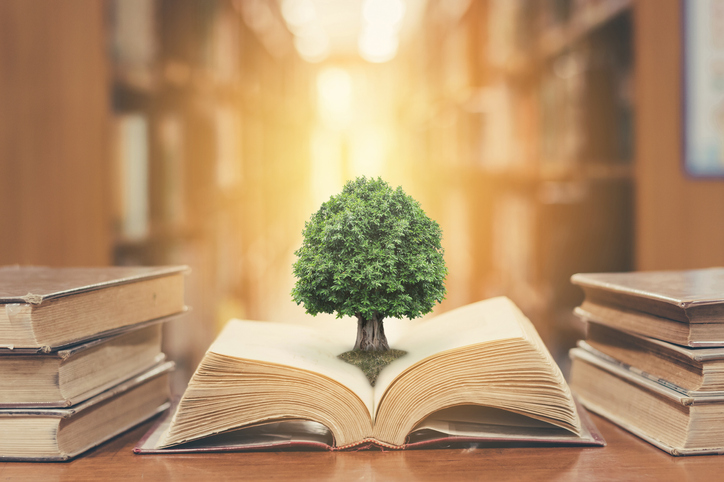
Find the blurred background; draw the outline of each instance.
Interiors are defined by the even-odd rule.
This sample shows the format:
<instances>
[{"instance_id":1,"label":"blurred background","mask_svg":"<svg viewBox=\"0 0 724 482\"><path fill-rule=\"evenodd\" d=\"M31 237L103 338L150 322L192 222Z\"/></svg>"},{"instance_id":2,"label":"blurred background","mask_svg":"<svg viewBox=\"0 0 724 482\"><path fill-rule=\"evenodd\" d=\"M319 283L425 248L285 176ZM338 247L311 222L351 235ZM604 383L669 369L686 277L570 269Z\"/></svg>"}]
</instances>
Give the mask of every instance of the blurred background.
<instances>
[{"instance_id":1,"label":"blurred background","mask_svg":"<svg viewBox=\"0 0 724 482\"><path fill-rule=\"evenodd\" d=\"M308 316L291 301L293 252L300 246L303 224L322 203L356 175L379 176L416 198L443 229L449 294L436 313L505 293L524 309L559 362L582 332L570 312L583 296L568 280L576 272L698 268L724 264L724 168L717 151L706 172L686 169L684 147L688 123L685 67L689 58L723 46L723 38L711 38L709 47L685 44L685 5L676 0L2 0L0 4L0 263L61 266L189 264L187 302L193 309L185 320L166 326L166 352L188 374L229 317L296 322ZM724 7L720 0L701 0L703 32L724 32ZM724 89L724 63L713 56L712 87Z\"/></svg>"}]
</instances>

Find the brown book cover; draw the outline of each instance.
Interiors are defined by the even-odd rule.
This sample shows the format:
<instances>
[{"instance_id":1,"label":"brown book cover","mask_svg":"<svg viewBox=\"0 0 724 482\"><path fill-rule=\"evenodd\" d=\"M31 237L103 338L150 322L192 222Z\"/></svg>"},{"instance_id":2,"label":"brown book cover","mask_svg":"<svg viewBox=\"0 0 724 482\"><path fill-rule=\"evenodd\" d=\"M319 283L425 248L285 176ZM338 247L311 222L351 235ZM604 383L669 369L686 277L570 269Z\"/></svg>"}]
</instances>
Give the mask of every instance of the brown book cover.
<instances>
[{"instance_id":1,"label":"brown book cover","mask_svg":"<svg viewBox=\"0 0 724 482\"><path fill-rule=\"evenodd\" d=\"M614 305L685 323L724 323L724 268L715 268L676 271L627 272L619 273L580 273L572 276L571 281L583 288L587 301L602 305Z\"/></svg>"},{"instance_id":2,"label":"brown book cover","mask_svg":"<svg viewBox=\"0 0 724 482\"><path fill-rule=\"evenodd\" d=\"M10 266L0 268L0 350L35 349L45 352L114 333L126 327L171 315L184 311L184 273L188 271L186 266L145 267L61 268Z\"/></svg>"}]
</instances>

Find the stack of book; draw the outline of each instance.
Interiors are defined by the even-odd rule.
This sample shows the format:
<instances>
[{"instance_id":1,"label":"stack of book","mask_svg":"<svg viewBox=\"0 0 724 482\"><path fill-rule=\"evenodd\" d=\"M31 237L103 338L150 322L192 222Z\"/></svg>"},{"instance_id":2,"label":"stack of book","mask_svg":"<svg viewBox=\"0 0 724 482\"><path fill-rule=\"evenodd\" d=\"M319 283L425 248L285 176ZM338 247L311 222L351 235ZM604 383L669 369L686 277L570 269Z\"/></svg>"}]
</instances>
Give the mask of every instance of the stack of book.
<instances>
[{"instance_id":1,"label":"stack of book","mask_svg":"<svg viewBox=\"0 0 724 482\"><path fill-rule=\"evenodd\" d=\"M588 325L587 338L571 351L571 386L586 407L673 455L724 453L724 268L681 271L584 274L573 275L572 282L583 287L586 299L574 312Z\"/></svg>"},{"instance_id":2,"label":"stack of book","mask_svg":"<svg viewBox=\"0 0 724 482\"><path fill-rule=\"evenodd\" d=\"M169 404L169 373L173 367L161 350L161 324L184 311L184 267L46 268L45 267L0 267L0 460L68 460L166 409Z\"/></svg>"}]
</instances>

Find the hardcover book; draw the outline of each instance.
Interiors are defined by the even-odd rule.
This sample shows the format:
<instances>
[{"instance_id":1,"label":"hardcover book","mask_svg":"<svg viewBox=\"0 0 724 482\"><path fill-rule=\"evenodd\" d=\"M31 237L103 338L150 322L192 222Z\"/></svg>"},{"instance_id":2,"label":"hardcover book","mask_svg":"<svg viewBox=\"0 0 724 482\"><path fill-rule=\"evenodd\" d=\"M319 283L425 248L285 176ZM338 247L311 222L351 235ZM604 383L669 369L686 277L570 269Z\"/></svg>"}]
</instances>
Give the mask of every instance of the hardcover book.
<instances>
[{"instance_id":1,"label":"hardcover book","mask_svg":"<svg viewBox=\"0 0 724 482\"><path fill-rule=\"evenodd\" d=\"M457 442L503 441L581 445L601 445L605 443L577 405L562 375L530 322L509 299L501 297L469 305L412 325L392 346L407 353L382 369L373 388L360 369L341 360L338 355L349 350L348 340L304 326L276 323L231 320L209 349L192 378L171 419L157 426L137 448L136 453L160 453L217 450L257 450L267 448L314 448L332 450L359 449L373 446L394 449L444 445Z\"/></svg>"},{"instance_id":2,"label":"hardcover book","mask_svg":"<svg viewBox=\"0 0 724 482\"><path fill-rule=\"evenodd\" d=\"M167 409L169 405L169 388L168 373L173 367L173 362L164 362L133 378L72 407L57 409L21 408L4 408L0 410L0 461L13 460L36 461L63 461L74 457Z\"/></svg>"},{"instance_id":3,"label":"hardcover book","mask_svg":"<svg viewBox=\"0 0 724 482\"><path fill-rule=\"evenodd\" d=\"M120 332L133 325L164 317L184 311L184 272L188 270L186 266L156 267L53 268L8 266L0 268L0 350L30 349L45 352L49 352L88 340Z\"/></svg>"},{"instance_id":4,"label":"hardcover book","mask_svg":"<svg viewBox=\"0 0 724 482\"><path fill-rule=\"evenodd\" d=\"M711 268L698 270L645 272L574 274L570 281L582 287L585 293L585 300L575 313L583 318L619 329L674 343L693 347L724 346L724 268Z\"/></svg>"},{"instance_id":5,"label":"hardcover book","mask_svg":"<svg viewBox=\"0 0 724 482\"><path fill-rule=\"evenodd\" d=\"M48 353L20 353L16 350L0 351L0 408L39 407L69 407L92 397L164 361L165 356L161 351L161 340L162 324L155 323L125 333L84 343Z\"/></svg>"},{"instance_id":6,"label":"hardcover book","mask_svg":"<svg viewBox=\"0 0 724 482\"><path fill-rule=\"evenodd\" d=\"M629 366L586 349L574 348L570 353L572 359L571 374L571 385L584 406L661 449L675 455L724 454L724 394L694 394L665 380L652 377Z\"/></svg>"},{"instance_id":7,"label":"hardcover book","mask_svg":"<svg viewBox=\"0 0 724 482\"><path fill-rule=\"evenodd\" d=\"M630 333L623 332L597 323L588 323L586 341L580 341L579 346L603 358L607 358L637 371L644 376L659 380L664 380L692 395L718 393L724 396L724 348L690 348Z\"/></svg>"}]
</instances>

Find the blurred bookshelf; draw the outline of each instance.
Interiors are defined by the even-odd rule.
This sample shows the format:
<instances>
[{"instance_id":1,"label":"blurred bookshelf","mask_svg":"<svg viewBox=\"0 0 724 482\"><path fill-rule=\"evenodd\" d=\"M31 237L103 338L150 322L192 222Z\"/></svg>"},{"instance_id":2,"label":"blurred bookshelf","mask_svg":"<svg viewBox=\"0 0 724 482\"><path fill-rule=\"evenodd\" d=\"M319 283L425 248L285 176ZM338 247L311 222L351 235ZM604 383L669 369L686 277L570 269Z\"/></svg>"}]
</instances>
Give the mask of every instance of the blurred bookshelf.
<instances>
[{"instance_id":1,"label":"blurred bookshelf","mask_svg":"<svg viewBox=\"0 0 724 482\"><path fill-rule=\"evenodd\" d=\"M274 273L287 270L288 259L275 259L275 253L288 251L286 244L296 242L301 226L289 220L305 216L305 203L286 205L273 199L307 198L306 162L286 163L290 154L303 161L308 152L310 68L293 53L291 34L283 27L276 1L184 0L114 0L108 3L113 80L114 196L114 262L121 265L180 264L190 265L186 302L192 309L186 320L168 326L166 350L187 379L222 324L231 317L264 318L257 301L276 281Z\"/></svg>"},{"instance_id":2,"label":"blurred bookshelf","mask_svg":"<svg viewBox=\"0 0 724 482\"><path fill-rule=\"evenodd\" d=\"M633 270L634 165L633 0L503 0L461 1L430 0L419 35L401 53L411 85L400 109L401 122L407 126L404 153L426 205L440 210L430 214L441 221L447 242L446 257L450 266L448 309L466 301L454 294L461 288L470 301L504 293L516 302L531 319L555 355L561 355L581 334L581 329L569 314L582 296L569 282L570 275L577 272ZM467 252L458 252L462 245L454 239L467 237ZM450 208L448 199L452 194L463 199ZM450 217L463 216L465 223L450 222ZM464 233L455 226L466 225Z\"/></svg>"}]
</instances>

